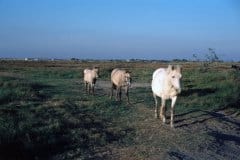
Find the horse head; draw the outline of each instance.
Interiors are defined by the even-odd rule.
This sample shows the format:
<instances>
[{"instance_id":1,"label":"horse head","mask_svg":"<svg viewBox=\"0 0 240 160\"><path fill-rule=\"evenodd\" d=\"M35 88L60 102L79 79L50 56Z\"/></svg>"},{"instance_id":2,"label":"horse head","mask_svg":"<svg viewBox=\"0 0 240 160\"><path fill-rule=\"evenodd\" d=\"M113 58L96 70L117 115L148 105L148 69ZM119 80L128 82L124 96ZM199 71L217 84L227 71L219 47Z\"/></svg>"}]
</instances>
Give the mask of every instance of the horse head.
<instances>
[{"instance_id":1,"label":"horse head","mask_svg":"<svg viewBox=\"0 0 240 160\"><path fill-rule=\"evenodd\" d=\"M172 87L179 93L181 92L181 83L180 83L182 75L181 73L181 69L180 66L177 66L175 67L171 65L169 65L167 71L168 75L169 83L171 86Z\"/></svg>"}]
</instances>

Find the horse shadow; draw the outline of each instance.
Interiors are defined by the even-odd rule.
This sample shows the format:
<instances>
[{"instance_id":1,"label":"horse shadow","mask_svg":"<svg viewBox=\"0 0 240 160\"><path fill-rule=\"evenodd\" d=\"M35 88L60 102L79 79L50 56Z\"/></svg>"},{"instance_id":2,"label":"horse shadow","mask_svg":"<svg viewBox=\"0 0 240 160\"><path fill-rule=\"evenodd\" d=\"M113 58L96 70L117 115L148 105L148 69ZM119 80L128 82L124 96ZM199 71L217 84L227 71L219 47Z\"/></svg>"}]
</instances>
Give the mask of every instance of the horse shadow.
<instances>
[{"instance_id":1,"label":"horse shadow","mask_svg":"<svg viewBox=\"0 0 240 160\"><path fill-rule=\"evenodd\" d=\"M209 88L200 89L198 88L193 88L195 89L190 88L190 89L183 90L180 95L181 96L186 97L197 94L199 96L205 96L207 95L216 93L217 89Z\"/></svg>"},{"instance_id":2,"label":"horse shadow","mask_svg":"<svg viewBox=\"0 0 240 160\"><path fill-rule=\"evenodd\" d=\"M234 141L236 145L237 144L239 147L240 145L240 138L239 136L233 135L222 133L215 131L213 131L209 133L210 136L215 137L216 141L220 144L223 145L225 141Z\"/></svg>"},{"instance_id":3,"label":"horse shadow","mask_svg":"<svg viewBox=\"0 0 240 160\"><path fill-rule=\"evenodd\" d=\"M202 124L207 121L212 119L216 119L222 121L224 121L237 126L240 127L240 121L235 121L231 118L220 112L221 110L208 111L199 109L193 109L195 110L188 111L188 112L176 115L177 120L175 120L175 124L179 124L175 127L178 128L189 127L196 124ZM193 114L194 116L189 116Z\"/></svg>"}]
</instances>

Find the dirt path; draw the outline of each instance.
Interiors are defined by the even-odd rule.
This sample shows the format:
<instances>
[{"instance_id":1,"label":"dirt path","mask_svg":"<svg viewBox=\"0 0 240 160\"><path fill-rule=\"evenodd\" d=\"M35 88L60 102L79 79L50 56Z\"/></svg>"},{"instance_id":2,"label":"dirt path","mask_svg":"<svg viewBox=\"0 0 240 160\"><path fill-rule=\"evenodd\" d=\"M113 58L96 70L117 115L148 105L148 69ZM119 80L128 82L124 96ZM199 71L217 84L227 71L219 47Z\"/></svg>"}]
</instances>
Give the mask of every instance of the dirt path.
<instances>
[{"instance_id":1,"label":"dirt path","mask_svg":"<svg viewBox=\"0 0 240 160\"><path fill-rule=\"evenodd\" d=\"M101 80L97 81L95 88L96 91L97 89L96 94L99 94L99 92L102 97L102 93L104 95L110 96L111 90L111 82L109 81L99 81ZM150 87L151 84L149 83L132 83L131 87L129 88L132 89L140 87L146 87L144 88Z\"/></svg>"},{"instance_id":2,"label":"dirt path","mask_svg":"<svg viewBox=\"0 0 240 160\"><path fill-rule=\"evenodd\" d=\"M136 132L134 139L135 144L128 146L109 146L110 159L159 159L182 159L191 160L198 159L202 160L221 159L219 160L232 159L236 160L240 158L240 117L233 114L228 116L224 111L211 112L202 110L192 110L186 113L175 115L175 129L170 129L169 122L165 125L161 124L160 120L154 118L153 115L154 111L140 103L136 103L134 107L136 108L136 122L128 122L131 127L135 128ZM105 81L98 81L97 88L104 88L103 91L109 91L110 83ZM146 83L134 83L131 88L144 87L150 87L150 84Z\"/></svg>"},{"instance_id":3,"label":"dirt path","mask_svg":"<svg viewBox=\"0 0 240 160\"><path fill-rule=\"evenodd\" d=\"M98 80L96 84L96 87L99 88L110 89L111 85L110 81L102 81ZM149 83L142 83L134 82L133 84L132 82L131 88L144 87L150 87L151 84Z\"/></svg>"},{"instance_id":4,"label":"dirt path","mask_svg":"<svg viewBox=\"0 0 240 160\"><path fill-rule=\"evenodd\" d=\"M203 160L208 159L219 159L223 160L230 159L240 159L240 122L239 118L233 117L230 115L226 115L220 112L193 111L198 112L198 116L194 117L188 115L192 113L187 113L184 115L176 115L176 129L171 129L168 124L164 125L158 120L153 117L153 111L139 106L138 113L141 114L146 113L139 118L140 122L135 126L137 133L135 138L136 144L132 146L123 148L119 148L115 150L113 155L119 155L114 157L120 159L141 159L183 159L190 160L199 159Z\"/></svg>"}]
</instances>

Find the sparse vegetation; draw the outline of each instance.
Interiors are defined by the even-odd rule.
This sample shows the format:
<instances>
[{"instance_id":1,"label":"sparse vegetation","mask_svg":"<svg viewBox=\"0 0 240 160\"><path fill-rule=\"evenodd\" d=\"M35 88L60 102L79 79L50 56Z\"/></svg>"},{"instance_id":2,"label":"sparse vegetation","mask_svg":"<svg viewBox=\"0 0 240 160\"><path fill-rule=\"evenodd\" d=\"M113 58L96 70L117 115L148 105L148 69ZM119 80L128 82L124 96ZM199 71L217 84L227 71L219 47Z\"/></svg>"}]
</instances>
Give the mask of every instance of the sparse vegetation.
<instances>
[{"instance_id":1,"label":"sparse vegetation","mask_svg":"<svg viewBox=\"0 0 240 160\"><path fill-rule=\"evenodd\" d=\"M168 125L164 126L158 120L154 119L154 103L150 87L142 86L130 89L131 106L124 102L121 103L109 100L109 88L96 87L96 96L90 96L85 93L82 81L82 70L87 67L98 66L100 70L100 80L110 82L110 74L112 69L116 67L124 68L133 72L133 83L150 83L152 72L159 67L166 67L168 63L134 62L91 62L81 62L75 61L43 62L5 61L0 63L0 159L117 159L199 159L194 156L197 156L201 159L236 159L239 148L239 138L238 131L240 114L239 110L240 88L240 72L231 68L231 64L219 62L219 66L209 63L207 73L200 70L202 63L178 62L183 68L183 90L176 105L176 129L172 131ZM221 154L217 151L221 149Z\"/></svg>"},{"instance_id":2,"label":"sparse vegetation","mask_svg":"<svg viewBox=\"0 0 240 160\"><path fill-rule=\"evenodd\" d=\"M198 69L203 72L207 72L209 69L210 65L214 63L217 64L220 62L222 62L219 57L215 51L216 50L212 48L208 48L208 53L205 54L203 59L200 58L199 55L195 54L193 54L193 57L194 61L199 62L203 63L202 64L200 68Z\"/></svg>"}]
</instances>

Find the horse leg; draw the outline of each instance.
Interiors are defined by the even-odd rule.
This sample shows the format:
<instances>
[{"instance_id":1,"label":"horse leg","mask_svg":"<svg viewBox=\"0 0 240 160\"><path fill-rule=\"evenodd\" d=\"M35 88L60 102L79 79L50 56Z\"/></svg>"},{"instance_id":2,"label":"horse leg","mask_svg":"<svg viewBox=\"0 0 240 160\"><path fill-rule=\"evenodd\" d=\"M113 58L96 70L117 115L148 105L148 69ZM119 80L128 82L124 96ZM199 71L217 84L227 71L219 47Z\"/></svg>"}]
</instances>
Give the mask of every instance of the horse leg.
<instances>
[{"instance_id":1,"label":"horse leg","mask_svg":"<svg viewBox=\"0 0 240 160\"><path fill-rule=\"evenodd\" d=\"M129 97L129 88L127 86L125 92L126 93L127 101L128 104L130 104Z\"/></svg>"},{"instance_id":2,"label":"horse leg","mask_svg":"<svg viewBox=\"0 0 240 160\"><path fill-rule=\"evenodd\" d=\"M84 82L85 86L85 91L87 94L87 82Z\"/></svg>"},{"instance_id":3,"label":"horse leg","mask_svg":"<svg viewBox=\"0 0 240 160\"><path fill-rule=\"evenodd\" d=\"M161 99L162 103L160 111L160 117L162 120L164 124L166 122L165 113L165 108L166 100L162 98Z\"/></svg>"},{"instance_id":4,"label":"horse leg","mask_svg":"<svg viewBox=\"0 0 240 160\"><path fill-rule=\"evenodd\" d=\"M174 108L177 98L177 96L176 96L172 98L171 107L171 120L170 124L173 129L174 125Z\"/></svg>"},{"instance_id":5,"label":"horse leg","mask_svg":"<svg viewBox=\"0 0 240 160\"><path fill-rule=\"evenodd\" d=\"M88 92L88 85L89 84L85 83L85 90L87 94Z\"/></svg>"},{"instance_id":6,"label":"horse leg","mask_svg":"<svg viewBox=\"0 0 240 160\"><path fill-rule=\"evenodd\" d=\"M95 77L92 81L92 94L95 95L95 89L96 79Z\"/></svg>"},{"instance_id":7,"label":"horse leg","mask_svg":"<svg viewBox=\"0 0 240 160\"><path fill-rule=\"evenodd\" d=\"M93 96L95 94L94 89L95 85L93 83L91 86Z\"/></svg>"},{"instance_id":8,"label":"horse leg","mask_svg":"<svg viewBox=\"0 0 240 160\"><path fill-rule=\"evenodd\" d=\"M157 97L153 92L153 95L155 103L155 118L159 118L159 110Z\"/></svg>"},{"instance_id":9,"label":"horse leg","mask_svg":"<svg viewBox=\"0 0 240 160\"><path fill-rule=\"evenodd\" d=\"M91 84L87 83L87 92L89 95L90 91L90 85Z\"/></svg>"},{"instance_id":10,"label":"horse leg","mask_svg":"<svg viewBox=\"0 0 240 160\"><path fill-rule=\"evenodd\" d=\"M117 87L116 88L116 101L120 100L119 99L119 89L121 88Z\"/></svg>"},{"instance_id":11,"label":"horse leg","mask_svg":"<svg viewBox=\"0 0 240 160\"><path fill-rule=\"evenodd\" d=\"M111 83L111 92L110 99L112 99L113 95L114 85L115 84Z\"/></svg>"},{"instance_id":12,"label":"horse leg","mask_svg":"<svg viewBox=\"0 0 240 160\"><path fill-rule=\"evenodd\" d=\"M121 87L119 87L119 101L121 101L121 96L122 94Z\"/></svg>"}]
</instances>

